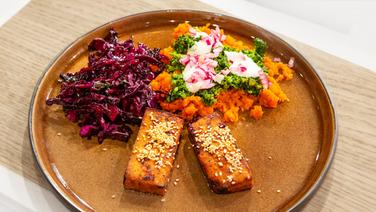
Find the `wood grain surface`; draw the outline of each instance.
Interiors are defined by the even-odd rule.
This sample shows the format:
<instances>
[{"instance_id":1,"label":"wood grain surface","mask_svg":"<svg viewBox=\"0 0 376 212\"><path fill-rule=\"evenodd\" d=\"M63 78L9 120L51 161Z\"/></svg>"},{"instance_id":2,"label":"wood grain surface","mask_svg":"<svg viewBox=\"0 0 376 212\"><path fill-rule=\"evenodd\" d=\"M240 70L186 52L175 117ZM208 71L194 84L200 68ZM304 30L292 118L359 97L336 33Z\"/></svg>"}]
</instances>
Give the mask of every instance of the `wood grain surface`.
<instances>
[{"instance_id":1,"label":"wood grain surface","mask_svg":"<svg viewBox=\"0 0 376 212\"><path fill-rule=\"evenodd\" d=\"M1 140L0 153L0 165L7 167L46 188L50 189L48 183L44 181L36 166L29 142L27 124L29 103L34 86L41 74L47 66L60 51L81 35L100 25L117 18L131 14L152 10L180 8L222 12L217 9L195 0L139 1L93 0L89 1L77 0L56 1L52 0L33 0L0 29L0 136ZM332 167L318 192L302 210L309 211L369 211L376 210L376 97L376 74L368 70L291 39L282 37L301 52L317 69L327 84L336 104L337 113L339 121L339 137L336 155Z\"/></svg>"}]
</instances>

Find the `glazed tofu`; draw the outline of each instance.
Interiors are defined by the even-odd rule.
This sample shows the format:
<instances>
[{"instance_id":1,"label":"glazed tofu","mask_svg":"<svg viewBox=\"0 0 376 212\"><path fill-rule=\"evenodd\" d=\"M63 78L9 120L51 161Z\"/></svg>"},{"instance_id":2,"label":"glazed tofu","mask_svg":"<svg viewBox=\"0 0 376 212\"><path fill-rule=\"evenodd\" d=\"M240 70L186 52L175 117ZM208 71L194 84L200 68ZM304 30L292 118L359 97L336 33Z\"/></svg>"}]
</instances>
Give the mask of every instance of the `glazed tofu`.
<instances>
[{"instance_id":1,"label":"glazed tofu","mask_svg":"<svg viewBox=\"0 0 376 212\"><path fill-rule=\"evenodd\" d=\"M184 120L174 114L154 109L147 109L144 115L132 152L124 177L124 188L161 195L166 193L168 184L170 179L177 149L178 149L179 141L184 124Z\"/></svg>"},{"instance_id":2,"label":"glazed tofu","mask_svg":"<svg viewBox=\"0 0 376 212\"><path fill-rule=\"evenodd\" d=\"M244 190L251 189L253 184L251 171L244 156L242 154L236 143L236 141L229 128L222 120L219 114L215 113L201 118L194 122L189 124L188 129L190 140L198 160L201 166L202 170L208 181L209 187L216 193L224 194L225 193L231 193Z\"/></svg>"}]
</instances>

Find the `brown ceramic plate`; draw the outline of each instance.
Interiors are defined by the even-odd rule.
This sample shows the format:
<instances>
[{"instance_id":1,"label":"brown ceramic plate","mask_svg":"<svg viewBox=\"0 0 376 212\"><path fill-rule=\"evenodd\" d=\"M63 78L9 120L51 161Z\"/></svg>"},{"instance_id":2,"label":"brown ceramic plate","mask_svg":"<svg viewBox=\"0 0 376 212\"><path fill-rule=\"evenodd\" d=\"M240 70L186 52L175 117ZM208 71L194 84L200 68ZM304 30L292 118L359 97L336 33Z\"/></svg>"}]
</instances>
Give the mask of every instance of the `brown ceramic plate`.
<instances>
[{"instance_id":1,"label":"brown ceramic plate","mask_svg":"<svg viewBox=\"0 0 376 212\"><path fill-rule=\"evenodd\" d=\"M49 66L37 84L30 108L29 120L30 138L35 156L42 172L55 190L73 207L82 210L112 211L117 210L160 210L187 211L212 210L261 211L295 209L308 199L318 187L329 167L335 151L337 130L334 108L328 92L323 82L314 69L297 51L273 34L253 24L232 17L206 12L173 10L142 13L122 18L104 25L79 38L61 53ZM291 102L282 104L276 109L266 111L263 118L258 121L245 119L231 126L242 150L250 159L249 163L254 172L255 186L251 191L222 195L211 193L188 141L186 133L182 137L176 164L180 165L179 169L174 169L172 179L180 178L178 186L170 185L164 201L158 196L124 190L122 183L125 169L136 132L128 143L108 139L100 146L95 139L89 141L80 138L78 127L66 120L60 106L47 107L44 100L57 94L59 87L57 80L61 72L76 71L87 64L87 45L94 38L104 36L110 28L115 28L124 40L133 34L136 41L141 41L152 47L165 47L170 44L172 37L172 30L179 22L190 21L192 25L217 24L228 33L244 41L251 41L250 36L255 36L266 40L269 46L269 54L280 56L285 63L290 57L294 57L296 74L293 80L280 84L289 97Z\"/></svg>"}]
</instances>

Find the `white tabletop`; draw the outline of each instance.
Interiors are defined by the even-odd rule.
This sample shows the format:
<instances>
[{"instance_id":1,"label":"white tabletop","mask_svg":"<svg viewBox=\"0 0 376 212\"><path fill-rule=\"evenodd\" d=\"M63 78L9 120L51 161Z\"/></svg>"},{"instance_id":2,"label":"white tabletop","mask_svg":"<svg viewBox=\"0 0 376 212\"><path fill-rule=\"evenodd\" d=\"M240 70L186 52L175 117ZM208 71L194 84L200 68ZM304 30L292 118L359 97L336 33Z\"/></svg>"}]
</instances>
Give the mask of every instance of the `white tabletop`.
<instances>
[{"instance_id":1,"label":"white tabletop","mask_svg":"<svg viewBox=\"0 0 376 212\"><path fill-rule=\"evenodd\" d=\"M284 35L317 48L354 63L376 71L376 27L373 26L376 19L376 2L364 0L334 1L325 1L321 0L313 1L283 0L285 1L265 0L201 0L204 2L214 6L236 16L256 24L274 32ZM20 175L0 165L0 211L69 211L52 191L43 188ZM0 0L0 27L23 7L30 0Z\"/></svg>"}]
</instances>

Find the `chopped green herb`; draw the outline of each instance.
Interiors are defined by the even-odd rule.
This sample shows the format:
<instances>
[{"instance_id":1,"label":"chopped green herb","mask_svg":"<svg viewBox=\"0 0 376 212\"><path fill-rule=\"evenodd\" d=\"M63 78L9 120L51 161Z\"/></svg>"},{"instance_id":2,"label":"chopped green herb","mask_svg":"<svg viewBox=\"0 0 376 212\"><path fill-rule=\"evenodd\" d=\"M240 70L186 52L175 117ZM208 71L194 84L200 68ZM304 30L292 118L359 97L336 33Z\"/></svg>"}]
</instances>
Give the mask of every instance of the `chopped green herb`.
<instances>
[{"instance_id":1,"label":"chopped green herb","mask_svg":"<svg viewBox=\"0 0 376 212\"><path fill-rule=\"evenodd\" d=\"M263 87L262 88L262 84L260 83L258 78L244 77L243 77L230 73L229 75L225 76L221 83L222 87L226 90L230 88L241 89L245 90L248 93L254 95L258 95Z\"/></svg>"},{"instance_id":2,"label":"chopped green herb","mask_svg":"<svg viewBox=\"0 0 376 212\"><path fill-rule=\"evenodd\" d=\"M184 80L182 74L173 74L172 79L173 88L169 93L166 99L168 101L166 102L171 102L175 100L175 99L184 98L185 98L192 95L192 94L188 89Z\"/></svg>"},{"instance_id":3,"label":"chopped green herb","mask_svg":"<svg viewBox=\"0 0 376 212\"><path fill-rule=\"evenodd\" d=\"M239 52L239 50L235 48L227 46L224 46L223 49L223 51L230 51L235 52Z\"/></svg>"},{"instance_id":4,"label":"chopped green herb","mask_svg":"<svg viewBox=\"0 0 376 212\"><path fill-rule=\"evenodd\" d=\"M214 59L216 60L218 64L215 68L216 73L218 73L223 70L228 69L230 66L230 64L227 57L224 52L223 50L219 55L219 56Z\"/></svg>"},{"instance_id":5,"label":"chopped green herb","mask_svg":"<svg viewBox=\"0 0 376 212\"><path fill-rule=\"evenodd\" d=\"M217 100L216 98L218 94L222 91L222 87L219 85L217 85L209 89L204 90L200 90L200 91L196 93L196 95L201 97L201 99L204 104L209 106L215 103Z\"/></svg>"},{"instance_id":6,"label":"chopped green herb","mask_svg":"<svg viewBox=\"0 0 376 212\"><path fill-rule=\"evenodd\" d=\"M175 42L173 45L174 50L178 53L181 54L186 54L189 48L191 48L194 44L198 40L188 35L181 35Z\"/></svg>"},{"instance_id":7,"label":"chopped green herb","mask_svg":"<svg viewBox=\"0 0 376 212\"><path fill-rule=\"evenodd\" d=\"M167 65L167 72L172 73L175 71L183 71L184 69L184 65L179 62L180 58L176 57L173 57L171 60L169 65Z\"/></svg>"},{"instance_id":8,"label":"chopped green herb","mask_svg":"<svg viewBox=\"0 0 376 212\"><path fill-rule=\"evenodd\" d=\"M267 43L261 39L259 38L255 38L254 41L254 45L256 53L260 55L262 58L265 54L267 49Z\"/></svg>"}]
</instances>

